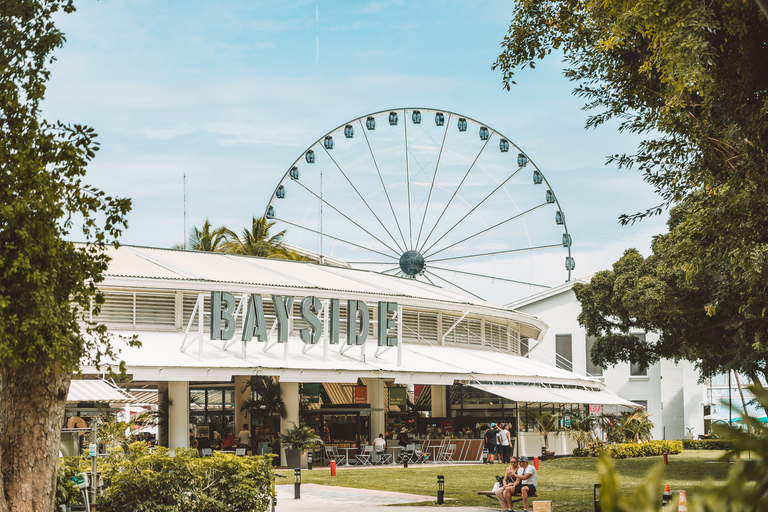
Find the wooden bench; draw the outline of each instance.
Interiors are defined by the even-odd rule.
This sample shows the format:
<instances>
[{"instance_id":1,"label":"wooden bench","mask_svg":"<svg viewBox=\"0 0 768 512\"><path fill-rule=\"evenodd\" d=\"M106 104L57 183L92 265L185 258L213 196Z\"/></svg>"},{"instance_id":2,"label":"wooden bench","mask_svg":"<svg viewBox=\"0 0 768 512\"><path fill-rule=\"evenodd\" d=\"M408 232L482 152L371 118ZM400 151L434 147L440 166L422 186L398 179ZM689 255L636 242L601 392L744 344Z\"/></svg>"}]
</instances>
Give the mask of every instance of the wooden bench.
<instances>
[{"instance_id":1,"label":"wooden bench","mask_svg":"<svg viewBox=\"0 0 768 512\"><path fill-rule=\"evenodd\" d=\"M486 496L493 499L497 499L496 496L496 491L478 491L476 494ZM515 499L510 499L510 504L512 504L523 501L520 493L511 494L511 498L517 498ZM535 493L528 494L528 498L534 498L538 495Z\"/></svg>"}]
</instances>

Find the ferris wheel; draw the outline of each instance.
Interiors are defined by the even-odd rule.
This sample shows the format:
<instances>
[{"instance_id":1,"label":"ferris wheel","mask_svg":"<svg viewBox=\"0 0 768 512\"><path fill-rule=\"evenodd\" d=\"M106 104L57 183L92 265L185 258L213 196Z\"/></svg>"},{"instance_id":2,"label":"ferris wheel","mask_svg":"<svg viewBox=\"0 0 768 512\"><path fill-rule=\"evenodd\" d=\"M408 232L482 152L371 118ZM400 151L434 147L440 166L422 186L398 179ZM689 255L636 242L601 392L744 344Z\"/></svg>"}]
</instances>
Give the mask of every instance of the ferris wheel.
<instances>
[{"instance_id":1,"label":"ferris wheel","mask_svg":"<svg viewBox=\"0 0 768 512\"><path fill-rule=\"evenodd\" d=\"M352 267L418 280L502 304L569 280L575 266L564 213L548 180L524 152L498 131L471 118L445 110L403 108L372 113L344 123L319 138L293 162L277 184L264 214L276 223L277 230L286 230L285 243L319 254L320 262L341 261Z\"/></svg>"}]
</instances>

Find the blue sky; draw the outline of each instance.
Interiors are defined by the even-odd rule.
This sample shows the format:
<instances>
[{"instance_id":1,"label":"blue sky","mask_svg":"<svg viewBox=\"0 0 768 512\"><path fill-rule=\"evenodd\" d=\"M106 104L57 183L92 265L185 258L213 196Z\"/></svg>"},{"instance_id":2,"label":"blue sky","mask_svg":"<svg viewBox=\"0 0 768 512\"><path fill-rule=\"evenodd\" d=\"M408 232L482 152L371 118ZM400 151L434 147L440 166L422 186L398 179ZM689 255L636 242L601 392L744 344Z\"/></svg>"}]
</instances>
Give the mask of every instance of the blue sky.
<instances>
[{"instance_id":1,"label":"blue sky","mask_svg":"<svg viewBox=\"0 0 768 512\"><path fill-rule=\"evenodd\" d=\"M582 101L570 95L573 85L563 78L559 60L554 56L517 76L518 85L509 92L501 88L501 73L490 71L514 10L513 2L486 1L360 2L211 2L90 0L77 2L78 12L58 19L68 41L57 54L43 112L47 118L88 124L97 130L102 147L90 170L89 180L109 193L133 198L130 226L122 240L127 244L168 247L183 240L182 174L187 173L189 225L201 225L204 219L238 230L262 212L278 180L309 145L336 126L370 112L401 107L439 108L468 115L505 134L532 158L548 179L568 217L578 278L607 267L631 246L648 255L650 238L664 230L663 217L620 228L616 217L655 205L658 199L637 173L604 165L606 155L634 150L638 137L617 133L613 125L585 131Z\"/></svg>"}]
</instances>

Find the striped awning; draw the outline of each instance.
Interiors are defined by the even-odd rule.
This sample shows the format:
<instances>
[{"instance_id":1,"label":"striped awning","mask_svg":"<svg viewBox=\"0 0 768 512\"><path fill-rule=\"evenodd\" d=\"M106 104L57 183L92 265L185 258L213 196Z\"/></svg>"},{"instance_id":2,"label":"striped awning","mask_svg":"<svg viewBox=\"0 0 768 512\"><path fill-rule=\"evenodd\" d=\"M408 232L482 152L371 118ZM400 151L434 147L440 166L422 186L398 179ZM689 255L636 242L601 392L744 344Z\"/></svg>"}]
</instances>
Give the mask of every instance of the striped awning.
<instances>
[{"instance_id":1,"label":"striped awning","mask_svg":"<svg viewBox=\"0 0 768 512\"><path fill-rule=\"evenodd\" d=\"M132 403L136 401L132 395L124 390L102 379L94 379L90 380L72 380L70 386L67 398L67 402L95 402L118 403Z\"/></svg>"}]
</instances>

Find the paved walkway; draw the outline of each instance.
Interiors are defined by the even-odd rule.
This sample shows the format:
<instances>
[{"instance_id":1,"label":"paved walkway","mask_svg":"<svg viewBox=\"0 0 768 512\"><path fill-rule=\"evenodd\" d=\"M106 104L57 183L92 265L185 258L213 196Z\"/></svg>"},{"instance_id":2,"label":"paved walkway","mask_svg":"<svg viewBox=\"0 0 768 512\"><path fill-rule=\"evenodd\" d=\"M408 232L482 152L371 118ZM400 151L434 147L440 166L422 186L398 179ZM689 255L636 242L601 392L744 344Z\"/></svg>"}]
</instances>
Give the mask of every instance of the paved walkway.
<instances>
[{"instance_id":1,"label":"paved walkway","mask_svg":"<svg viewBox=\"0 0 768 512\"><path fill-rule=\"evenodd\" d=\"M310 484L301 484L301 500L294 499L294 485L280 485L276 486L278 501L276 512L304 512L310 510L314 512L338 512L347 511L364 512L381 511L380 506L429 501L435 501L435 496L426 496L392 492ZM450 507L451 512L471 512L498 510L488 507ZM397 507L396 512L425 512L424 506L406 507Z\"/></svg>"}]
</instances>

